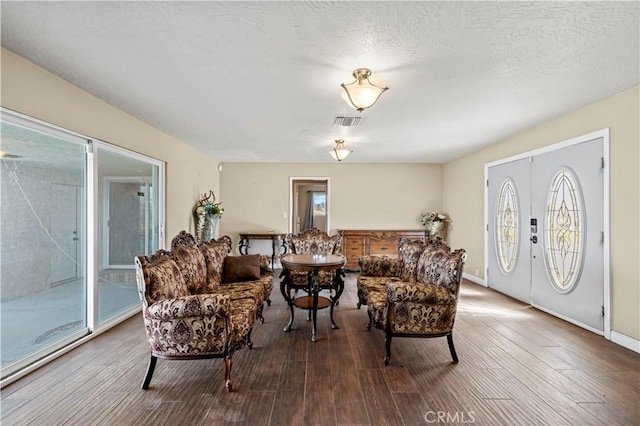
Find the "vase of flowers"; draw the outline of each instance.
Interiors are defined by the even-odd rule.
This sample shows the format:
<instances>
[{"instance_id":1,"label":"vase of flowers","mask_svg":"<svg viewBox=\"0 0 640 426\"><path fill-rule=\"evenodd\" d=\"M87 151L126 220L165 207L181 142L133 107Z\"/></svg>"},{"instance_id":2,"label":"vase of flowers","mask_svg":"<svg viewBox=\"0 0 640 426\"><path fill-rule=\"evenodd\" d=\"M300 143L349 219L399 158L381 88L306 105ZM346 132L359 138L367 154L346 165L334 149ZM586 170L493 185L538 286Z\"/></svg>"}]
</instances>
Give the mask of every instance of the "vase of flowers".
<instances>
[{"instance_id":1,"label":"vase of flowers","mask_svg":"<svg viewBox=\"0 0 640 426\"><path fill-rule=\"evenodd\" d=\"M200 241L208 241L215 237L218 223L224 211L224 209L220 203L215 203L215 196L213 191L209 191L209 194L205 193L202 198L198 201L194 210L194 214L196 221L196 238Z\"/></svg>"},{"instance_id":2,"label":"vase of flowers","mask_svg":"<svg viewBox=\"0 0 640 426\"><path fill-rule=\"evenodd\" d=\"M434 212L429 212L427 213L423 213L421 221L423 225L426 229L429 236L434 237L440 237L445 241L447 236L449 226L452 221L445 215L440 213Z\"/></svg>"}]
</instances>

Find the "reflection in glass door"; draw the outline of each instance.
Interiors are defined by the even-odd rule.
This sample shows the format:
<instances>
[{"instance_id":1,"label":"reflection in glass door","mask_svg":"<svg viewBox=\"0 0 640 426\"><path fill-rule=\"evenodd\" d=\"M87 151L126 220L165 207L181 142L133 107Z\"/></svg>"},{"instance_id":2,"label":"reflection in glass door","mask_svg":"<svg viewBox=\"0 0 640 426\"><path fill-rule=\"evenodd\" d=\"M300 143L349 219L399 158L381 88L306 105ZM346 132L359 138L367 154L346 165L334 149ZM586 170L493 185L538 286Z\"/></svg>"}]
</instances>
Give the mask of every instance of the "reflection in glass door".
<instances>
[{"instance_id":1,"label":"reflection in glass door","mask_svg":"<svg viewBox=\"0 0 640 426\"><path fill-rule=\"evenodd\" d=\"M1 212L0 231L2 236L0 247L0 313L1 335L0 350L3 376L28 364L61 346L88 333L86 309L86 243L85 201L86 197L85 168L87 156L86 141L72 135L50 134L13 122L4 121L4 115L1 127L0 191Z\"/></svg>"},{"instance_id":2,"label":"reflection in glass door","mask_svg":"<svg viewBox=\"0 0 640 426\"><path fill-rule=\"evenodd\" d=\"M150 211L153 207L153 195L152 186L148 179L136 178L105 178L105 204L104 208L106 221L105 248L106 264L108 268L131 268L132 259L138 255L148 253L153 245L148 236L152 233L148 223L152 216Z\"/></svg>"},{"instance_id":3,"label":"reflection in glass door","mask_svg":"<svg viewBox=\"0 0 640 426\"><path fill-rule=\"evenodd\" d=\"M99 174L98 178L100 191L98 204L101 217L101 228L98 233L101 258L98 273L98 322L102 323L139 305L139 301L135 279L134 256L152 253L158 249L159 233L159 209L158 194L159 164L155 164L145 157L98 145L97 160Z\"/></svg>"}]
</instances>

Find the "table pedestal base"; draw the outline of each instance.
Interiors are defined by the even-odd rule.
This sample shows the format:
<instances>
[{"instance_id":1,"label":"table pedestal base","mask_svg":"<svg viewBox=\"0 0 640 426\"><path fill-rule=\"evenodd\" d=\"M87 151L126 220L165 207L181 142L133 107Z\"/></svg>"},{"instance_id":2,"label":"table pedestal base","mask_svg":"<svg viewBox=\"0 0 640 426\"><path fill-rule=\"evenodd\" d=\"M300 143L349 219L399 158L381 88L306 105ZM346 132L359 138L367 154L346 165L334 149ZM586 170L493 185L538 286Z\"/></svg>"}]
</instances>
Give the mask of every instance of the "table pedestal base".
<instances>
[{"instance_id":1,"label":"table pedestal base","mask_svg":"<svg viewBox=\"0 0 640 426\"><path fill-rule=\"evenodd\" d=\"M283 279L281 283L281 291L290 309L290 316L289 321L282 330L285 332L291 331L294 318L294 307L307 310L309 315L307 319L312 321L312 327L311 342L317 342L317 313L318 309L330 308L331 329L340 329L336 323L333 316L334 308L338 303L340 297L344 289L344 272L340 269L335 271L335 275L332 284L321 286L318 279L318 272L317 268L313 268L309 273L308 284L295 284L291 282L291 277L284 268L281 275ZM305 291L308 295L297 297L291 296L291 292L301 290ZM333 293L328 297L318 295L323 290L328 290Z\"/></svg>"}]
</instances>

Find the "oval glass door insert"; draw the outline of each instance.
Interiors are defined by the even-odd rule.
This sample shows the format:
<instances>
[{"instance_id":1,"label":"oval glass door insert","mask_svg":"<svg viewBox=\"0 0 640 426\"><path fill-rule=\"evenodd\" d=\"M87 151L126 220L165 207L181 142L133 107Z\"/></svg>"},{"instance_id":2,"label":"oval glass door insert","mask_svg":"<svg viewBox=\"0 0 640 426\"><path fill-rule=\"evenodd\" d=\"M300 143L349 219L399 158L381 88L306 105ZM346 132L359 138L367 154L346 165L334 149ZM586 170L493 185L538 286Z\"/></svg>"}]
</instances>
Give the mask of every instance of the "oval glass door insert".
<instances>
[{"instance_id":1,"label":"oval glass door insert","mask_svg":"<svg viewBox=\"0 0 640 426\"><path fill-rule=\"evenodd\" d=\"M562 169L556 173L552 181L547 203L545 219L545 231L544 248L547 272L555 289L561 293L566 293L572 290L578 281L582 266L584 225L583 199L576 176L569 169Z\"/></svg>"},{"instance_id":2,"label":"oval glass door insert","mask_svg":"<svg viewBox=\"0 0 640 426\"><path fill-rule=\"evenodd\" d=\"M507 179L503 183L500 190L497 203L496 216L496 244L498 261L501 271L505 274L509 274L514 268L517 259L519 239L519 201L515 189L515 185L511 179Z\"/></svg>"}]
</instances>

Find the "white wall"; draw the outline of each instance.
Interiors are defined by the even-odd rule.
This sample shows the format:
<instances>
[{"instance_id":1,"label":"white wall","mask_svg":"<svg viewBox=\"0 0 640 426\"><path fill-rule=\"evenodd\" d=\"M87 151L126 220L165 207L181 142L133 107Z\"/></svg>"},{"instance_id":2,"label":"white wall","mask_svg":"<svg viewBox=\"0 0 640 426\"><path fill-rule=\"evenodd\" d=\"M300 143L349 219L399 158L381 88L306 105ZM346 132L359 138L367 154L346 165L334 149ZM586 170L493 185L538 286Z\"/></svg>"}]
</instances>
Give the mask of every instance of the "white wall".
<instances>
[{"instance_id":1,"label":"white wall","mask_svg":"<svg viewBox=\"0 0 640 426\"><path fill-rule=\"evenodd\" d=\"M168 246L172 237L183 229L194 231L192 208L203 193L212 190L219 195L218 161L165 134L18 56L3 47L1 53L1 103L4 107L68 129L166 162L166 241Z\"/></svg>"},{"instance_id":2,"label":"white wall","mask_svg":"<svg viewBox=\"0 0 640 426\"><path fill-rule=\"evenodd\" d=\"M276 231L284 233L289 232L289 219L283 215L289 213L289 195L290 177L329 177L328 204L330 233L336 233L338 229L421 229L421 212L442 209L442 166L429 164L357 164L347 162L338 163L224 163L220 181L221 200L225 208L225 214L220 223L220 234L230 235L237 244L238 232Z\"/></svg>"}]
</instances>

